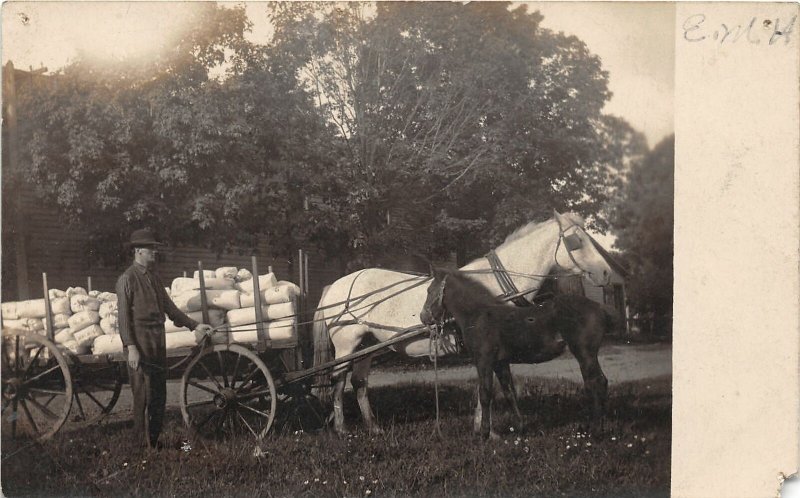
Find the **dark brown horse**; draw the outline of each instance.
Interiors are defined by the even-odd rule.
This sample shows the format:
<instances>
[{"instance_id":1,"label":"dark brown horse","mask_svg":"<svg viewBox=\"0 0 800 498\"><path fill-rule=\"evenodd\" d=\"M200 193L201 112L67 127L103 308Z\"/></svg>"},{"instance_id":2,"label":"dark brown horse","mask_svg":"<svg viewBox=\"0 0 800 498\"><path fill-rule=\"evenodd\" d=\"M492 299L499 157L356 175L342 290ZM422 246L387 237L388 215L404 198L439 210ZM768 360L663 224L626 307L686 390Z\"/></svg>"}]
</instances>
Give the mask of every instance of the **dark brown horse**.
<instances>
[{"instance_id":1,"label":"dark brown horse","mask_svg":"<svg viewBox=\"0 0 800 498\"><path fill-rule=\"evenodd\" d=\"M561 295L548 302L530 307L512 307L499 301L488 291L461 272L433 268L434 279L429 287L426 301L420 316L423 323L430 324L441 322L448 311L452 315L460 330L465 348L471 353L478 372L480 405L483 414L479 431L485 438L490 435L489 409L492 396L493 372L497 375L506 397L512 404L519 426L522 427L522 417L519 410L510 370L510 363L542 363L559 356L563 351L566 343L580 364L586 390L592 402L592 414L595 421L602 419L607 391L607 381L599 365L597 354L603 335L614 322L604 307L582 296Z\"/></svg>"}]
</instances>

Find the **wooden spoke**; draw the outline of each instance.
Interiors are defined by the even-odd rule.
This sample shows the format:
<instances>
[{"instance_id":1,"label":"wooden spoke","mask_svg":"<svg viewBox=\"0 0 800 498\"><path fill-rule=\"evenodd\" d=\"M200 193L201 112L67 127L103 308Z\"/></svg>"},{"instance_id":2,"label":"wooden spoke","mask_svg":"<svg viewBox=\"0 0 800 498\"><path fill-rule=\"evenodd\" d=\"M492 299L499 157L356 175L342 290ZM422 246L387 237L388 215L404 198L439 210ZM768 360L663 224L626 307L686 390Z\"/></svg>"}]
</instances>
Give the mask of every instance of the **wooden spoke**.
<instances>
[{"instance_id":1,"label":"wooden spoke","mask_svg":"<svg viewBox=\"0 0 800 498\"><path fill-rule=\"evenodd\" d=\"M2 335L3 339L3 391L4 401L2 422L5 430L10 426L12 436L25 432L36 440L44 440L56 433L67 420L73 401L73 388L70 368L63 354L53 342L39 334L17 331L4 331Z\"/></svg>"},{"instance_id":2,"label":"wooden spoke","mask_svg":"<svg viewBox=\"0 0 800 498\"><path fill-rule=\"evenodd\" d=\"M264 396L271 395L271 393L268 389L266 390L260 390L242 394L238 396L238 399L243 400L247 400L255 398L260 396Z\"/></svg>"},{"instance_id":3,"label":"wooden spoke","mask_svg":"<svg viewBox=\"0 0 800 498\"><path fill-rule=\"evenodd\" d=\"M200 406L206 406L214 403L214 400L205 400L207 401L202 401L192 402L187 404L187 408L192 408Z\"/></svg>"},{"instance_id":4,"label":"wooden spoke","mask_svg":"<svg viewBox=\"0 0 800 498\"><path fill-rule=\"evenodd\" d=\"M220 367L220 373L223 379L224 387L229 387L229 385L226 373L226 366L223 358L223 354L221 351L217 351L217 357Z\"/></svg>"},{"instance_id":5,"label":"wooden spoke","mask_svg":"<svg viewBox=\"0 0 800 498\"><path fill-rule=\"evenodd\" d=\"M247 421L237 409L236 414L246 427L249 431L254 437L258 438L258 434L255 431L250 425Z\"/></svg>"},{"instance_id":6,"label":"wooden spoke","mask_svg":"<svg viewBox=\"0 0 800 498\"><path fill-rule=\"evenodd\" d=\"M204 370L207 375L217 387L218 391L221 391L223 388L219 383L214 375L211 374L211 373L203 362L202 361L198 363L200 367Z\"/></svg>"},{"instance_id":7,"label":"wooden spoke","mask_svg":"<svg viewBox=\"0 0 800 498\"><path fill-rule=\"evenodd\" d=\"M80 397L76 394L75 399L78 409L80 413L80 417L81 421L86 419L86 415L83 409L82 402L81 404Z\"/></svg>"},{"instance_id":8,"label":"wooden spoke","mask_svg":"<svg viewBox=\"0 0 800 498\"><path fill-rule=\"evenodd\" d=\"M188 381L187 384L199 389L207 392L214 395L218 394L218 391L216 391L212 390L212 389L200 384L193 381Z\"/></svg>"},{"instance_id":9,"label":"wooden spoke","mask_svg":"<svg viewBox=\"0 0 800 498\"><path fill-rule=\"evenodd\" d=\"M41 432L38 427L33 418L24 400L20 400L20 404L22 407L28 421L36 434L39 435Z\"/></svg>"},{"instance_id":10,"label":"wooden spoke","mask_svg":"<svg viewBox=\"0 0 800 498\"><path fill-rule=\"evenodd\" d=\"M260 416L263 417L269 418L270 417L270 413L266 413L255 409L245 404L238 405L242 408L247 410Z\"/></svg>"},{"instance_id":11,"label":"wooden spoke","mask_svg":"<svg viewBox=\"0 0 800 498\"><path fill-rule=\"evenodd\" d=\"M274 382L270 373L263 361L251 350L239 344L221 344L208 347L189 363L183 375L180 395L181 409L184 420L190 431L199 434L215 433L226 436L241 432L261 438L269 431L274 420L277 398ZM218 364L223 379L219 380L210 374L211 363L205 359L209 356L215 356L214 362ZM213 387L202 386L199 381L206 376L212 377L219 392L214 392ZM215 396L213 400L203 399L192 391L192 386ZM252 400L257 398L264 400L253 406L241 405L240 400ZM218 408L207 412L212 404L217 404Z\"/></svg>"},{"instance_id":12,"label":"wooden spoke","mask_svg":"<svg viewBox=\"0 0 800 498\"><path fill-rule=\"evenodd\" d=\"M242 357L241 355L237 355L231 379L231 383L230 387L233 389L235 388L236 376L238 372L240 361Z\"/></svg>"},{"instance_id":13,"label":"wooden spoke","mask_svg":"<svg viewBox=\"0 0 800 498\"><path fill-rule=\"evenodd\" d=\"M53 372L61 369L60 365L56 364L56 365L46 370L31 378L24 381L22 385L26 386L46 376Z\"/></svg>"},{"instance_id":14,"label":"wooden spoke","mask_svg":"<svg viewBox=\"0 0 800 498\"><path fill-rule=\"evenodd\" d=\"M16 438L17 427L18 407L18 400L15 398L13 401L13 410L11 415L12 419L11 418L12 430L12 438Z\"/></svg>"},{"instance_id":15,"label":"wooden spoke","mask_svg":"<svg viewBox=\"0 0 800 498\"><path fill-rule=\"evenodd\" d=\"M259 371L256 367L247 375L238 389L234 389L237 393L238 394L241 390Z\"/></svg>"},{"instance_id":16,"label":"wooden spoke","mask_svg":"<svg viewBox=\"0 0 800 498\"><path fill-rule=\"evenodd\" d=\"M58 416L54 413L48 408L42 405L37 401L33 398L29 398L30 402L42 412L46 416L51 419L58 419Z\"/></svg>"},{"instance_id":17,"label":"wooden spoke","mask_svg":"<svg viewBox=\"0 0 800 498\"><path fill-rule=\"evenodd\" d=\"M22 376L23 378L27 377L30 371L31 367L35 364L39 357L41 352L46 347L42 346L37 349L36 353L27 366Z\"/></svg>"}]
</instances>

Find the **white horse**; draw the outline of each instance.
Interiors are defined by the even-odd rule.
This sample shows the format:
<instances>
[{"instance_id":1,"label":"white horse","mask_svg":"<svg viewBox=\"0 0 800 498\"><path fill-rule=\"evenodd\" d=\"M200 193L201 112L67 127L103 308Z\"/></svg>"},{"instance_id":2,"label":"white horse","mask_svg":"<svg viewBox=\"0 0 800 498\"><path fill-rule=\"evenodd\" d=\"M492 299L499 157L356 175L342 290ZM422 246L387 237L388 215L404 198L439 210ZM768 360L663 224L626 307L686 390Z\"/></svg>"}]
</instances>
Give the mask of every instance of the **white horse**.
<instances>
[{"instance_id":1,"label":"white horse","mask_svg":"<svg viewBox=\"0 0 800 498\"><path fill-rule=\"evenodd\" d=\"M321 335L329 336L335 350L335 357L339 358L354 353L368 333L378 341L383 343L405 329L421 325L420 313L426 300L429 277L419 276L383 269L369 268L344 276L328 287L320 302L315 315L314 330L318 345ZM501 265L500 278L509 279L520 293L531 299L549 274L585 274L596 286L608 285L612 268L598 251L583 227L583 218L573 213L560 214L554 211L554 217L544 222L530 222L509 235L494 251ZM351 380L365 424L370 431L377 433L380 429L374 422L367 395L367 383L372 355L354 362ZM461 268L497 296L507 294L510 289L501 287L487 257L482 257ZM334 429L340 433L345 431L342 402L347 370L334 371ZM428 356L433 353L430 339L424 336L391 346L396 351L410 357ZM450 336L447 344L439 345L439 356L457 352L456 339ZM480 424L480 411L476 408L476 425ZM317 355L317 362L323 362L329 359Z\"/></svg>"}]
</instances>

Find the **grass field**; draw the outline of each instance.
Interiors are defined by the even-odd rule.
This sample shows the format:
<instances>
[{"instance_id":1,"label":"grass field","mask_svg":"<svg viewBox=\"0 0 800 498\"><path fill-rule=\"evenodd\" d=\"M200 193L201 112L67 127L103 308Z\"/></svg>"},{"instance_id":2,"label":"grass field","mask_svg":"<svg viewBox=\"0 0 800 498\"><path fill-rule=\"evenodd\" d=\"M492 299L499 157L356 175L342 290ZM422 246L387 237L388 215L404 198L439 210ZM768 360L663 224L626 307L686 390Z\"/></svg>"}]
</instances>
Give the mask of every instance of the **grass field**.
<instances>
[{"instance_id":1,"label":"grass field","mask_svg":"<svg viewBox=\"0 0 800 498\"><path fill-rule=\"evenodd\" d=\"M307 432L289 424L266 439L256 452L253 439L243 438L222 442L188 440L178 410L168 410L168 422L162 438L169 448L156 452L133 448L129 422L118 421L87 429L63 431L46 443L2 439L2 490L5 496L372 496L467 496L471 497L562 496L669 496L671 419L671 379L664 378L610 386L609 414L603 434L586 434L581 427L584 421L579 385L561 381L527 380L521 383L521 408L527 420L523 433L509 431L510 411L504 402L495 403L494 427L501 433L500 441L485 441L471 433L474 387L468 382L440 386L442 440L435 436L434 386L413 384L371 389L371 401L385 434L373 437L362 431L353 394L347 393L345 408L354 433L343 438L328 432Z\"/></svg>"}]
</instances>

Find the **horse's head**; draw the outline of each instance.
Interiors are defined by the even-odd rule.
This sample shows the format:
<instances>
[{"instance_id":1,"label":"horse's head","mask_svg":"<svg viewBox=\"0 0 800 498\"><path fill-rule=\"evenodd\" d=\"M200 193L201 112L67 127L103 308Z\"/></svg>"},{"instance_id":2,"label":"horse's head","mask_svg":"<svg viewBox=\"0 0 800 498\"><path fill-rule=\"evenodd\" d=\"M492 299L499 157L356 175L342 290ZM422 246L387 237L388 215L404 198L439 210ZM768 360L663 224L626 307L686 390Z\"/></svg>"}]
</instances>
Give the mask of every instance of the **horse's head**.
<instances>
[{"instance_id":1,"label":"horse's head","mask_svg":"<svg viewBox=\"0 0 800 498\"><path fill-rule=\"evenodd\" d=\"M445 309L443 303L445 286L447 278L447 272L443 270L431 266L432 281L427 290L427 296L420 315L420 320L427 325L432 325L441 320L445 313Z\"/></svg>"},{"instance_id":2,"label":"horse's head","mask_svg":"<svg viewBox=\"0 0 800 498\"><path fill-rule=\"evenodd\" d=\"M606 286L610 281L612 269L603 255L599 252L590 236L585 232L583 219L575 213L560 214L554 210L554 216L559 228L559 237L554 256L556 265L567 273L572 272L582 272L597 286Z\"/></svg>"}]
</instances>

